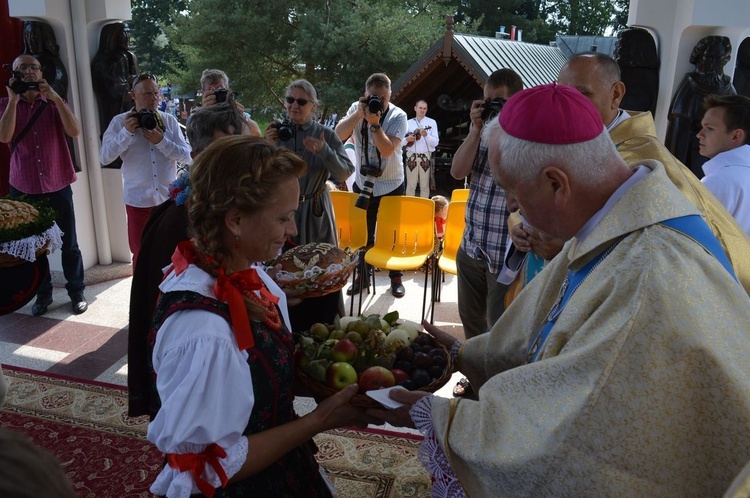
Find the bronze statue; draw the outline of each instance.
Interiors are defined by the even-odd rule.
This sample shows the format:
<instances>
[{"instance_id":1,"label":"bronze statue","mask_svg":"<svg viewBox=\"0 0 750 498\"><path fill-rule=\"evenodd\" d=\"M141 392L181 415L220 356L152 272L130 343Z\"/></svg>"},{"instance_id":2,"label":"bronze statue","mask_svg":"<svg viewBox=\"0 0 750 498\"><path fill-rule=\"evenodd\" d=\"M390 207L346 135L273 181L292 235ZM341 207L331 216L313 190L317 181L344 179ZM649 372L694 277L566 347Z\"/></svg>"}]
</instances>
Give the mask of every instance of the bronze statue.
<instances>
[{"instance_id":1,"label":"bronze statue","mask_svg":"<svg viewBox=\"0 0 750 498\"><path fill-rule=\"evenodd\" d=\"M100 34L100 42L98 51L94 57L92 63L93 88L99 103L100 126L102 130L106 129L113 117L131 108L130 86L133 79L138 75L137 66L137 60L134 54L129 51L130 30L127 24L119 22L105 25Z\"/></svg>"},{"instance_id":2,"label":"bronze statue","mask_svg":"<svg viewBox=\"0 0 750 498\"><path fill-rule=\"evenodd\" d=\"M627 90L621 102L620 107L627 110L644 111L649 111L654 115L656 110L659 86L659 69L660 63L654 38L647 30L640 28L628 28L618 32L614 56L621 70L621 79L625 84Z\"/></svg>"},{"instance_id":3,"label":"bronze statue","mask_svg":"<svg viewBox=\"0 0 750 498\"><path fill-rule=\"evenodd\" d=\"M731 57L731 44L729 38L722 36L708 36L701 39L695 46L690 57L690 63L695 65L695 71L686 74L673 97L670 107L665 146L699 178L703 177L702 165L708 159L699 153L699 144L696 135L700 130L704 112L703 105L704 98L709 94L732 95L736 93L729 77L722 70Z\"/></svg>"},{"instance_id":4,"label":"bronze statue","mask_svg":"<svg viewBox=\"0 0 750 498\"><path fill-rule=\"evenodd\" d=\"M52 88L62 97L67 100L68 98L68 76L67 71L59 55L59 49L53 29L49 24L43 22L29 21L24 22L24 54L33 55L40 63L42 67L43 77Z\"/></svg>"},{"instance_id":5,"label":"bronze statue","mask_svg":"<svg viewBox=\"0 0 750 498\"><path fill-rule=\"evenodd\" d=\"M750 37L744 40L738 48L737 61L734 74L733 83L736 90L737 94L750 97Z\"/></svg>"},{"instance_id":6,"label":"bronze statue","mask_svg":"<svg viewBox=\"0 0 750 498\"><path fill-rule=\"evenodd\" d=\"M130 29L126 23L119 22L105 25L100 34L99 48L92 61L92 80L94 92L98 101L100 129L102 133L106 130L113 117L127 111L132 108L132 100L130 94L131 84L138 74L136 56L129 51ZM122 163L118 158L112 164L103 166L118 168Z\"/></svg>"}]
</instances>

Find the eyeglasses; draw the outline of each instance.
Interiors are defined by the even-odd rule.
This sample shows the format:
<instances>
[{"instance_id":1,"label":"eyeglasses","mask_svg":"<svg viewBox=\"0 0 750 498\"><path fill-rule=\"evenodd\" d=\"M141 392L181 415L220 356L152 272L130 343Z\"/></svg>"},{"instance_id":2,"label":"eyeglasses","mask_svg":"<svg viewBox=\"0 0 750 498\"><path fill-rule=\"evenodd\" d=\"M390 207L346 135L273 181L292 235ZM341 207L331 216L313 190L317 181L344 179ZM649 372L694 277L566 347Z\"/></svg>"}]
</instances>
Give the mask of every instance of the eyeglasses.
<instances>
[{"instance_id":1,"label":"eyeglasses","mask_svg":"<svg viewBox=\"0 0 750 498\"><path fill-rule=\"evenodd\" d=\"M290 96L286 96L285 99L287 103L291 105L292 104L296 101L299 106L303 107L308 104L309 101L305 99L299 98L295 98Z\"/></svg>"},{"instance_id":2,"label":"eyeglasses","mask_svg":"<svg viewBox=\"0 0 750 498\"><path fill-rule=\"evenodd\" d=\"M35 71L39 71L41 70L41 66L37 64L29 64L21 63L23 64L19 64L16 68L16 70L20 71L24 71L28 69L34 70Z\"/></svg>"},{"instance_id":3,"label":"eyeglasses","mask_svg":"<svg viewBox=\"0 0 750 498\"><path fill-rule=\"evenodd\" d=\"M143 74L136 76L133 80L131 88L132 89L134 89L137 84L142 81L147 80L152 80L157 83L158 83L157 78L154 74Z\"/></svg>"}]
</instances>

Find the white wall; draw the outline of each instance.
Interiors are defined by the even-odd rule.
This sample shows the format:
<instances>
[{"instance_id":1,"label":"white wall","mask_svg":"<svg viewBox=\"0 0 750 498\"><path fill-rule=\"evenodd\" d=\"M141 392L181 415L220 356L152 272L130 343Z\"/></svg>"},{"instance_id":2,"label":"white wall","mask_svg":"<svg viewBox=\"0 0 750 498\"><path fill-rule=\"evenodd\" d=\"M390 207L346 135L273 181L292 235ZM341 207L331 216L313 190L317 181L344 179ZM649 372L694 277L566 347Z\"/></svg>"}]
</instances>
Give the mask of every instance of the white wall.
<instances>
[{"instance_id":1,"label":"white wall","mask_svg":"<svg viewBox=\"0 0 750 498\"><path fill-rule=\"evenodd\" d=\"M130 0L8 0L9 15L25 21L45 22L52 26L60 49L60 57L67 69L69 80L69 96L64 96L81 123L82 135L74 140L77 161L82 170L72 186L76 217L76 230L85 268L100 264L109 264L114 261L130 262L130 254L128 249L121 176L119 170L102 171L98 160L99 134L98 115L91 81L90 62L98 48L99 34L104 24L131 18ZM62 270L59 252L49 257L52 270Z\"/></svg>"},{"instance_id":2,"label":"white wall","mask_svg":"<svg viewBox=\"0 0 750 498\"><path fill-rule=\"evenodd\" d=\"M711 35L728 36L732 45L732 58L725 67L725 72L732 78L736 61L737 50L741 42L750 35L750 3L746 0L631 0L628 25L647 28L656 35L661 63L660 72L660 86L655 120L659 137L662 141L666 134L668 112L673 94L686 74L695 68L688 61L694 45L702 38Z\"/></svg>"}]
</instances>

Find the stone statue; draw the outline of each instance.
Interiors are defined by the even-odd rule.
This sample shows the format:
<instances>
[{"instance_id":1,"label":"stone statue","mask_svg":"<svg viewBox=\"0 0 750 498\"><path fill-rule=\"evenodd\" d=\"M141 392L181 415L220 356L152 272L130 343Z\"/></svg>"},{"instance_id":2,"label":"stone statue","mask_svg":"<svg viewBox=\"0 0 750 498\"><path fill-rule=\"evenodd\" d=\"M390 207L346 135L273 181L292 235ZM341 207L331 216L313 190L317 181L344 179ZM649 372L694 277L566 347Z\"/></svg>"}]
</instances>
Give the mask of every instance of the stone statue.
<instances>
[{"instance_id":1,"label":"stone statue","mask_svg":"<svg viewBox=\"0 0 750 498\"><path fill-rule=\"evenodd\" d=\"M722 70L731 57L731 44L729 38L722 36L708 36L701 39L695 46L690 57L690 63L695 65L695 71L686 74L673 97L670 107L665 144L672 154L682 162L699 178L703 177L702 165L709 159L699 154L699 144L696 135L701 130L701 121L704 115L703 104L704 98L709 94L732 95L736 93L729 77Z\"/></svg>"},{"instance_id":2,"label":"stone statue","mask_svg":"<svg viewBox=\"0 0 750 498\"><path fill-rule=\"evenodd\" d=\"M737 57L737 61L734 74L733 83L736 90L737 94L750 97L750 38L746 38L739 46Z\"/></svg>"},{"instance_id":3,"label":"stone statue","mask_svg":"<svg viewBox=\"0 0 750 498\"><path fill-rule=\"evenodd\" d=\"M98 101L100 130L103 135L113 117L132 108L132 100L130 96L131 83L138 74L136 56L129 50L130 30L127 24L119 22L105 25L100 34L99 48L92 61L92 80L94 92ZM122 162L118 159L106 167L119 167Z\"/></svg>"},{"instance_id":4,"label":"stone statue","mask_svg":"<svg viewBox=\"0 0 750 498\"><path fill-rule=\"evenodd\" d=\"M33 55L41 64L44 78L57 93L68 101L68 76L67 71L59 55L59 49L53 29L49 24L43 22L29 21L24 22L24 54Z\"/></svg>"},{"instance_id":5,"label":"stone statue","mask_svg":"<svg viewBox=\"0 0 750 498\"><path fill-rule=\"evenodd\" d=\"M625 83L626 93L619 107L627 110L644 111L649 111L654 115L656 110L659 86L659 68L660 64L654 39L647 30L640 28L628 28L618 32L614 56L621 70L621 80Z\"/></svg>"}]
</instances>

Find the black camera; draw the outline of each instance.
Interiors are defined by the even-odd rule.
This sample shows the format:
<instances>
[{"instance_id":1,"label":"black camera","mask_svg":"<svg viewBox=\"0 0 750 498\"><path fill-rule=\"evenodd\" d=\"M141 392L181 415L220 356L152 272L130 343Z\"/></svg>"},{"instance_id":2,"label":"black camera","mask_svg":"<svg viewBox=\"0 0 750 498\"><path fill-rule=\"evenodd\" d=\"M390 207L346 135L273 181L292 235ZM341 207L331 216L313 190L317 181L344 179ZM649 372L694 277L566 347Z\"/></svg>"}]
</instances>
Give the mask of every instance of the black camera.
<instances>
[{"instance_id":1,"label":"black camera","mask_svg":"<svg viewBox=\"0 0 750 498\"><path fill-rule=\"evenodd\" d=\"M296 128L293 122L287 118L282 121L273 123L272 126L278 130L278 139L282 141L287 141L292 139L295 135Z\"/></svg>"},{"instance_id":2,"label":"black camera","mask_svg":"<svg viewBox=\"0 0 750 498\"><path fill-rule=\"evenodd\" d=\"M482 113L481 118L483 121L487 121L493 118L499 114L507 99L499 98L500 97L485 101L485 102L479 106L484 109Z\"/></svg>"},{"instance_id":3,"label":"black camera","mask_svg":"<svg viewBox=\"0 0 750 498\"><path fill-rule=\"evenodd\" d=\"M383 110L383 101L379 96L372 95L364 99L370 113L375 114Z\"/></svg>"},{"instance_id":4,"label":"black camera","mask_svg":"<svg viewBox=\"0 0 750 498\"><path fill-rule=\"evenodd\" d=\"M33 82L27 82L23 80L23 74L18 71L12 71L14 77L10 80L8 85L14 93L18 94L22 94L29 90L38 90L40 82L37 81Z\"/></svg>"},{"instance_id":5,"label":"black camera","mask_svg":"<svg viewBox=\"0 0 750 498\"><path fill-rule=\"evenodd\" d=\"M365 178L364 184L361 188L361 191L355 203L355 207L366 210L369 206L371 196L372 196L375 179L381 176L383 173L380 167L368 164L360 167L360 172Z\"/></svg>"},{"instance_id":6,"label":"black camera","mask_svg":"<svg viewBox=\"0 0 750 498\"><path fill-rule=\"evenodd\" d=\"M145 109L143 109L135 113L135 115L138 119L139 127L149 130L153 130L157 127L158 123L156 115L156 111Z\"/></svg>"},{"instance_id":7,"label":"black camera","mask_svg":"<svg viewBox=\"0 0 750 498\"><path fill-rule=\"evenodd\" d=\"M214 91L214 95L216 99L216 103L222 103L226 101L227 99L228 94L228 90L222 87L223 88L219 88Z\"/></svg>"}]
</instances>

